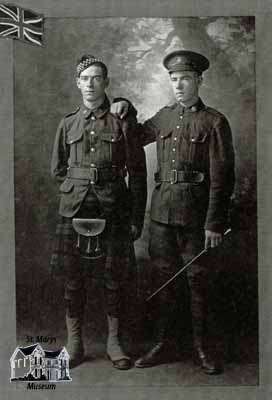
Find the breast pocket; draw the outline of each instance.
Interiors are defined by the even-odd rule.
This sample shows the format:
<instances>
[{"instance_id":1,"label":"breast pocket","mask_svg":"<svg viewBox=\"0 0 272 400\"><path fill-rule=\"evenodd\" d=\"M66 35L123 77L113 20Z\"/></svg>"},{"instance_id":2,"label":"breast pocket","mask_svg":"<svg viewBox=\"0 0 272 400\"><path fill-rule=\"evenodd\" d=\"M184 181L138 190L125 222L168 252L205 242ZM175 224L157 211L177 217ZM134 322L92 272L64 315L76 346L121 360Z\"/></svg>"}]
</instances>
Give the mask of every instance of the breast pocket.
<instances>
[{"instance_id":1,"label":"breast pocket","mask_svg":"<svg viewBox=\"0 0 272 400\"><path fill-rule=\"evenodd\" d=\"M172 131L165 132L160 134L157 140L157 145L158 157L161 162L166 162L168 161L170 156L171 148L172 135L173 131L171 130Z\"/></svg>"},{"instance_id":2,"label":"breast pocket","mask_svg":"<svg viewBox=\"0 0 272 400\"><path fill-rule=\"evenodd\" d=\"M124 150L124 139L122 133L118 132L114 132L110 131L111 132L105 132L101 134L101 140L100 157L101 159L106 161L110 161L114 163L118 161L122 157Z\"/></svg>"},{"instance_id":3,"label":"breast pocket","mask_svg":"<svg viewBox=\"0 0 272 400\"><path fill-rule=\"evenodd\" d=\"M196 161L198 165L200 163L201 163L206 159L208 158L208 132L198 132L191 136L190 141L190 161Z\"/></svg>"},{"instance_id":4,"label":"breast pocket","mask_svg":"<svg viewBox=\"0 0 272 400\"><path fill-rule=\"evenodd\" d=\"M197 144L201 144L206 142L208 135L208 133L203 131L204 132L199 132L192 135L191 138L191 142Z\"/></svg>"},{"instance_id":5,"label":"breast pocket","mask_svg":"<svg viewBox=\"0 0 272 400\"><path fill-rule=\"evenodd\" d=\"M70 149L70 164L79 163L82 159L82 153L83 131L72 130L67 133L66 143L69 145Z\"/></svg>"}]
</instances>

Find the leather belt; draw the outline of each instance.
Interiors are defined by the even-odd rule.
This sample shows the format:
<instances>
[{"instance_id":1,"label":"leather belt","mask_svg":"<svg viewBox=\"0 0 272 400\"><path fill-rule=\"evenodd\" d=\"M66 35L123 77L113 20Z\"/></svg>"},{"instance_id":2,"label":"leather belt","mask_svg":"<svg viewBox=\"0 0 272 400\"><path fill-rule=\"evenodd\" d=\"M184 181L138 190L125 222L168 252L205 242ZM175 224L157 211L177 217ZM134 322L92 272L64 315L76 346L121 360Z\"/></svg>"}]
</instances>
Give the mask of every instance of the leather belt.
<instances>
[{"instance_id":1,"label":"leather belt","mask_svg":"<svg viewBox=\"0 0 272 400\"><path fill-rule=\"evenodd\" d=\"M179 170L173 169L173 170L161 172L157 172L154 174L155 182L157 183L164 182L168 182L172 184L181 183L200 183L204 181L205 175L203 172L195 171L189 171Z\"/></svg>"},{"instance_id":2,"label":"leather belt","mask_svg":"<svg viewBox=\"0 0 272 400\"><path fill-rule=\"evenodd\" d=\"M67 171L67 177L69 178L78 179L89 180L92 185L98 182L104 181L110 181L114 180L114 178L118 177L122 177L122 178L126 177L127 171L125 168L111 167L113 168L103 168L89 167L91 168L83 167L69 167Z\"/></svg>"}]
</instances>

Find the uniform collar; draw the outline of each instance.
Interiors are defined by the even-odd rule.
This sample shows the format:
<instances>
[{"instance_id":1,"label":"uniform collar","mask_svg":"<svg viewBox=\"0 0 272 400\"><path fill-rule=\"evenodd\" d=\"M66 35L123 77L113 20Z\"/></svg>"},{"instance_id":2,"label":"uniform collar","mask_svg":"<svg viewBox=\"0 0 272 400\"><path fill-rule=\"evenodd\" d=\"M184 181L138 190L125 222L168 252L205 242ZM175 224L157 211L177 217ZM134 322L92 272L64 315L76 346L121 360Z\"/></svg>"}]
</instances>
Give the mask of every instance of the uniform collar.
<instances>
[{"instance_id":1,"label":"uniform collar","mask_svg":"<svg viewBox=\"0 0 272 400\"><path fill-rule=\"evenodd\" d=\"M103 102L99 107L94 110L91 110L87 108L83 103L81 107L82 115L83 115L85 119L87 119L91 116L93 116L96 118L101 118L105 115L104 114L108 112L110 108L110 104L109 100L107 96L105 96L105 98Z\"/></svg>"},{"instance_id":2,"label":"uniform collar","mask_svg":"<svg viewBox=\"0 0 272 400\"><path fill-rule=\"evenodd\" d=\"M202 102L201 98L198 98L197 102L189 107L182 107L180 103L176 103L177 108L179 108L182 114L185 113L189 112L192 113L199 111L206 108L205 104Z\"/></svg>"}]
</instances>

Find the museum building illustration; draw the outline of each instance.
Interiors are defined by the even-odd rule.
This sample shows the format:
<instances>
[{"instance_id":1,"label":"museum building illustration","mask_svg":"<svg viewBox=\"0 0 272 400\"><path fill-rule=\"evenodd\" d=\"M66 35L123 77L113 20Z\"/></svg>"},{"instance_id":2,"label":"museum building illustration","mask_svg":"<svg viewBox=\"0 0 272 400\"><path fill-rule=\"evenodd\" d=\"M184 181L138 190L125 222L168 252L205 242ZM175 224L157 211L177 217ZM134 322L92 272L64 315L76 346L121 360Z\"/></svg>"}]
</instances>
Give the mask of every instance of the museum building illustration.
<instances>
[{"instance_id":1,"label":"museum building illustration","mask_svg":"<svg viewBox=\"0 0 272 400\"><path fill-rule=\"evenodd\" d=\"M55 382L66 381L71 381L69 370L69 355L65 347L59 350L51 351L43 350L42 346L38 343L24 347L17 347L10 359L11 375L10 381L51 381Z\"/></svg>"}]
</instances>

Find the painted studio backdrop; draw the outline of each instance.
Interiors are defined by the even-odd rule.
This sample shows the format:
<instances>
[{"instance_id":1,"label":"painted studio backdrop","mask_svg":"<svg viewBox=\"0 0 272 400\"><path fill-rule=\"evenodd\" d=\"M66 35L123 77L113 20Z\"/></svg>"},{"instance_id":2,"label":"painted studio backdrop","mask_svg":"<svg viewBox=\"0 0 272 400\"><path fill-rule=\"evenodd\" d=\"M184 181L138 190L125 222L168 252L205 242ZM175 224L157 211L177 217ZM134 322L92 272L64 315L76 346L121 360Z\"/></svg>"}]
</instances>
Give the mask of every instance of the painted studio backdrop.
<instances>
[{"instance_id":1,"label":"painted studio backdrop","mask_svg":"<svg viewBox=\"0 0 272 400\"><path fill-rule=\"evenodd\" d=\"M15 94L15 176L17 336L22 342L27 334L37 335L46 334L55 336L61 345L65 339L63 289L61 280L55 279L50 275L49 264L58 206L58 185L53 182L50 176L50 162L53 143L57 126L62 116L72 111L82 102L75 81L75 64L78 57L85 52L102 58L109 68L110 84L108 94L110 98L122 96L131 100L137 109L139 121L144 121L162 107L174 101L167 73L162 66L162 59L169 52L178 49L190 49L204 54L210 59L211 67L205 74L200 94L206 104L217 109L226 115L232 128L236 155L236 185L233 203L233 219L236 223L230 243L225 255L224 267L216 288L223 298L224 313L223 322L230 315L226 328L238 335L238 340L257 350L257 322L258 318L257 283L256 188L255 81L255 54L254 19L246 17L217 18L175 18L171 19L155 18L49 18L45 20L45 47L30 46L14 41ZM136 243L137 267L130 282L132 292L141 295L145 293L150 271L147 249L150 197L153 187L153 176L156 166L156 145L148 145L147 150L149 196L146 217L146 225L142 238ZM101 337L105 338L105 315L101 312L102 292L98 283L91 283L88 304L90 313L84 329L99 342Z\"/></svg>"}]
</instances>

